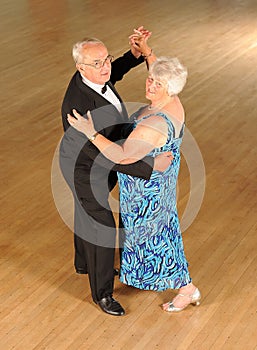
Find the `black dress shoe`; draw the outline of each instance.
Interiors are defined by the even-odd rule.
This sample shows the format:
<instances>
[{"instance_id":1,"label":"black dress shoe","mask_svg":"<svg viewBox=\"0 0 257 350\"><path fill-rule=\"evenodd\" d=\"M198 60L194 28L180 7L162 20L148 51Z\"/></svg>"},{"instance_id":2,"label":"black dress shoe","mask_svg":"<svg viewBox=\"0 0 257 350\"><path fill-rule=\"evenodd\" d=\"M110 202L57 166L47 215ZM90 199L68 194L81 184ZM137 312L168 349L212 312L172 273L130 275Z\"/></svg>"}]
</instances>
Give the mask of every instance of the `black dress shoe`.
<instances>
[{"instance_id":1,"label":"black dress shoe","mask_svg":"<svg viewBox=\"0 0 257 350\"><path fill-rule=\"evenodd\" d=\"M83 268L75 268L77 274L88 274L87 270L86 270Z\"/></svg>"},{"instance_id":2,"label":"black dress shoe","mask_svg":"<svg viewBox=\"0 0 257 350\"><path fill-rule=\"evenodd\" d=\"M125 311L119 303L119 302L114 299L113 297L109 296L103 298L99 301L97 303L103 311L111 315L116 316L120 316L125 315Z\"/></svg>"}]
</instances>

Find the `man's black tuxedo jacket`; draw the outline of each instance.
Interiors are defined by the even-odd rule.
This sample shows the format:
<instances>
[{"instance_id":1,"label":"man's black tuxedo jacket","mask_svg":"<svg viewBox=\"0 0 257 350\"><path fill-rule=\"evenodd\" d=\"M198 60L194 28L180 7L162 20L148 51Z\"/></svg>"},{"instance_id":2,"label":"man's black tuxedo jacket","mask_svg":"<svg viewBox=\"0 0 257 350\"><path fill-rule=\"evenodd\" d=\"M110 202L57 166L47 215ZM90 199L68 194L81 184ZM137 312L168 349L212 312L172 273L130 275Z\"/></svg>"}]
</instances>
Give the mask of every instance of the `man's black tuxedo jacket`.
<instances>
[{"instance_id":1,"label":"man's black tuxedo jacket","mask_svg":"<svg viewBox=\"0 0 257 350\"><path fill-rule=\"evenodd\" d=\"M110 211L108 200L109 192L115 185L117 181L116 171L148 179L151 175L153 164L153 158L147 156L144 160L128 165L116 165L102 155L94 145L87 140L86 136L77 131L68 125L67 116L68 113L72 114L72 109L76 109L82 115L90 110L93 118L95 129L112 141L117 141L126 138L131 131L128 122L128 116L124 105L121 113L109 102L105 98L83 83L80 73L76 72L72 78L66 92L62 106L62 117L65 133L61 142L60 149L60 163L63 174L77 198L88 214L98 221L105 225L107 224L102 214L100 218L95 213L101 209L105 208ZM122 103L121 99L113 85L117 81L122 79L123 75L127 73L130 69L142 62L142 59L136 59L129 51L113 62L111 78L108 84Z\"/></svg>"}]
</instances>

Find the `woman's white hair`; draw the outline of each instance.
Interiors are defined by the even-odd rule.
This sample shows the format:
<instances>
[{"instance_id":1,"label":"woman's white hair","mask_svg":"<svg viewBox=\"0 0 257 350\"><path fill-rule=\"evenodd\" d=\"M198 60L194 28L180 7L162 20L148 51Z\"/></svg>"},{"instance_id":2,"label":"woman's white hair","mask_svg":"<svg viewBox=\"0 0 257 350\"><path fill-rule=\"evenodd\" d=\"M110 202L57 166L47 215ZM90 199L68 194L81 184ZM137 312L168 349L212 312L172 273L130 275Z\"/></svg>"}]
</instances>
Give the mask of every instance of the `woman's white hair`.
<instances>
[{"instance_id":1,"label":"woman's white hair","mask_svg":"<svg viewBox=\"0 0 257 350\"><path fill-rule=\"evenodd\" d=\"M81 41L78 42L73 45L72 54L73 60L74 58L75 63L78 63L82 61L83 60L83 56L82 51L83 47L88 44L99 44L97 45L101 44L105 46L103 43L103 42L96 38L86 38Z\"/></svg>"},{"instance_id":2,"label":"woman's white hair","mask_svg":"<svg viewBox=\"0 0 257 350\"><path fill-rule=\"evenodd\" d=\"M170 96L179 94L183 89L186 83L188 73L186 67L183 66L177 58L172 58L163 56L158 58L155 62L151 64L149 68L149 72L153 77L153 78L157 79L161 81L165 81L168 85L167 92Z\"/></svg>"}]
</instances>

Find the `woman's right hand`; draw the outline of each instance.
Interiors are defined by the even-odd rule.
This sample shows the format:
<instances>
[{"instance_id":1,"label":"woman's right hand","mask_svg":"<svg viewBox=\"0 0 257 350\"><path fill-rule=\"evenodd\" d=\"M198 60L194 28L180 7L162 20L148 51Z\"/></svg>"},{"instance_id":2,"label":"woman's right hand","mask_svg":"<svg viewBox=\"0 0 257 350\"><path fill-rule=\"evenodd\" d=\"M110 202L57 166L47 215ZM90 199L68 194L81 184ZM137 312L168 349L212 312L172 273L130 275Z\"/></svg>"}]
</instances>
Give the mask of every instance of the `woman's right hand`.
<instances>
[{"instance_id":1,"label":"woman's right hand","mask_svg":"<svg viewBox=\"0 0 257 350\"><path fill-rule=\"evenodd\" d=\"M146 61L147 65L148 68L156 59L156 57L152 50L149 46L147 42L152 33L142 27L137 28L139 29L134 29L134 33L129 37L131 48L142 55Z\"/></svg>"},{"instance_id":2,"label":"woman's right hand","mask_svg":"<svg viewBox=\"0 0 257 350\"><path fill-rule=\"evenodd\" d=\"M148 46L147 42L150 37L152 33L146 29L142 26L134 30L134 32L133 34L129 36L129 42L132 48L140 54L146 56L151 52L151 48Z\"/></svg>"},{"instance_id":3,"label":"woman's right hand","mask_svg":"<svg viewBox=\"0 0 257 350\"><path fill-rule=\"evenodd\" d=\"M72 111L75 117L74 117L69 114L67 115L67 119L71 126L75 128L77 130L83 133L89 138L91 138L96 132L90 111L87 112L87 118L86 118L81 115L74 109Z\"/></svg>"}]
</instances>

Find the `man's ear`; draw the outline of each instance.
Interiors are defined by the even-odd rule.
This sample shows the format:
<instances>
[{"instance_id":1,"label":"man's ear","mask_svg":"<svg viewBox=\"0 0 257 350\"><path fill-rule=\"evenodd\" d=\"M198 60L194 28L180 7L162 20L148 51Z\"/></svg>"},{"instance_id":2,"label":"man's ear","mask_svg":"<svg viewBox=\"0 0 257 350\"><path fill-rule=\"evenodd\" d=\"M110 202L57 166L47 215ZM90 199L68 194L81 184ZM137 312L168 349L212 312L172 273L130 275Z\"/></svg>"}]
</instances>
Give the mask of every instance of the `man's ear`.
<instances>
[{"instance_id":1,"label":"man's ear","mask_svg":"<svg viewBox=\"0 0 257 350\"><path fill-rule=\"evenodd\" d=\"M84 70L83 66L82 65L77 63L76 66L76 67L79 72L83 72Z\"/></svg>"}]
</instances>

